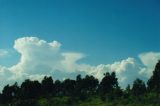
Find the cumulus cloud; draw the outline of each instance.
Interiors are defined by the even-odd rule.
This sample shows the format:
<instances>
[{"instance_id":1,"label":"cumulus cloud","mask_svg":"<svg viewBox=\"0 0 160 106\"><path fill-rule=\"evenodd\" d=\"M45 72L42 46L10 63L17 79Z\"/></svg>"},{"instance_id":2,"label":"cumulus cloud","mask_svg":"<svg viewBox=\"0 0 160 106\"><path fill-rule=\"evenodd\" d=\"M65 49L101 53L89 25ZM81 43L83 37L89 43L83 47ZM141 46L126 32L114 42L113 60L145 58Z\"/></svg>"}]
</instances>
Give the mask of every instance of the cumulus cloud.
<instances>
[{"instance_id":1,"label":"cumulus cloud","mask_svg":"<svg viewBox=\"0 0 160 106\"><path fill-rule=\"evenodd\" d=\"M60 67L60 65L59 63L62 57L59 53L58 54L61 44L59 42L55 41L51 42L52 43L47 43L46 41L38 39L39 38L33 37L23 37L25 38L20 38L15 41L14 47L21 55L20 61L17 64L10 68L15 74L20 74L24 73L31 74L37 74L37 73L41 74L45 74L52 70L56 70L56 68ZM54 67L55 66L57 67Z\"/></svg>"},{"instance_id":2,"label":"cumulus cloud","mask_svg":"<svg viewBox=\"0 0 160 106\"><path fill-rule=\"evenodd\" d=\"M78 66L77 61L84 57L84 54L80 53L63 53L60 49L61 45L58 41L48 42L45 41L35 37L23 37L25 38L20 38L15 41L14 47L21 55L21 57L19 63L18 63L10 68L10 69L16 76L12 78L21 78L23 75L23 79L27 75L29 79L32 76L36 76L35 78L41 78L46 75L52 75L56 76L57 74L60 75L59 73L65 73L66 76L68 72L69 73L72 73L76 71L80 71L81 70L77 69ZM63 75L63 76L60 77L64 77L64 75L65 74L60 74Z\"/></svg>"},{"instance_id":3,"label":"cumulus cloud","mask_svg":"<svg viewBox=\"0 0 160 106\"><path fill-rule=\"evenodd\" d=\"M0 79L1 83L0 90L2 90L2 89L6 84L13 83L13 82L14 81L9 79L13 76L13 74L10 70L3 66L0 66Z\"/></svg>"},{"instance_id":4,"label":"cumulus cloud","mask_svg":"<svg viewBox=\"0 0 160 106\"><path fill-rule=\"evenodd\" d=\"M8 68L1 66L0 67L0 76L4 82L4 84L10 83L10 81L16 81L20 82L28 78L34 80L41 80L45 75L51 76L55 79L73 78L74 77L78 74L82 74L83 75L88 74L92 75L96 77L100 80L103 78L103 74L107 72L116 72L118 78L121 86L124 87L128 84L132 84L133 80L137 78L146 79L149 77L145 75L150 75L150 72L152 72L157 60L160 56L160 53L156 53L152 52L140 54L139 57L142 62L143 66L138 64L137 60L133 58L129 57L126 59L119 61L117 61L111 64L102 64L94 66L93 66L89 64L79 62L79 59L80 60L86 57L86 55L82 53L72 52L64 52L61 49L62 44L60 42L56 41L48 42L44 40L40 39L36 37L25 37L15 40L14 47L14 48L20 55L20 59L18 63Z\"/></svg>"},{"instance_id":5,"label":"cumulus cloud","mask_svg":"<svg viewBox=\"0 0 160 106\"><path fill-rule=\"evenodd\" d=\"M145 67L141 68L140 74L146 75L146 76L150 77L151 76L155 66L158 61L159 59L160 61L160 53L156 52L146 52L148 53L143 53L139 55L139 57L142 62L144 66Z\"/></svg>"},{"instance_id":6,"label":"cumulus cloud","mask_svg":"<svg viewBox=\"0 0 160 106\"><path fill-rule=\"evenodd\" d=\"M78 68L79 64L77 64L77 61L83 58L84 58L85 55L81 53L62 53L62 56L64 56L64 60L61 61L62 65L62 68L63 66L64 70L73 71L77 70L77 66Z\"/></svg>"},{"instance_id":7,"label":"cumulus cloud","mask_svg":"<svg viewBox=\"0 0 160 106\"><path fill-rule=\"evenodd\" d=\"M140 77L138 72L140 69L140 68L135 59L134 58L130 58L130 57L126 59L118 62L114 62L113 64L109 64L105 65L104 64L98 65L95 69L96 77L100 79L103 78L103 73L110 72L116 72L118 79L119 82L122 87L124 87L128 85L126 84L131 84L135 79L136 78Z\"/></svg>"}]
</instances>

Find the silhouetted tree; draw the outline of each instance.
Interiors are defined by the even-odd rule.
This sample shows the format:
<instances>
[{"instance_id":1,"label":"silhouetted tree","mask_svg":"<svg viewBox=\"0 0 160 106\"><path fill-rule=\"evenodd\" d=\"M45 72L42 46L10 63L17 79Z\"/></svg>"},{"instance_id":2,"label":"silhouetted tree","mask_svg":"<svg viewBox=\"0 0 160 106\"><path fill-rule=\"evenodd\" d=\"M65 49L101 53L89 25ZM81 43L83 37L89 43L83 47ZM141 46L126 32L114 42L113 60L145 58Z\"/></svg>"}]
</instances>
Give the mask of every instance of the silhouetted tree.
<instances>
[{"instance_id":1,"label":"silhouetted tree","mask_svg":"<svg viewBox=\"0 0 160 106\"><path fill-rule=\"evenodd\" d=\"M21 85L21 98L27 99L32 98L36 98L40 96L41 92L41 84L37 81L31 81L28 79L29 80L25 80Z\"/></svg>"},{"instance_id":2,"label":"silhouetted tree","mask_svg":"<svg viewBox=\"0 0 160 106\"><path fill-rule=\"evenodd\" d=\"M123 102L128 105L128 103L136 103L137 101L140 103L146 103L145 106L148 103L158 104L159 106L160 80L160 62L159 60L153 72L153 73L152 77L148 80L148 90L151 91L155 91L153 92L146 92L147 90L145 83L140 79L136 79L133 83L133 86L128 85L126 89L123 91L118 85L118 80L116 76L115 72L109 73L110 72L105 73L100 83L99 82L95 77L91 75L87 75L83 78L82 79L81 75L77 75L76 80L69 79L65 79L64 81L57 80L54 82L52 78L53 77L49 77L45 76L40 84L37 80L33 81L32 81L28 79L23 82L22 83L20 87L16 83L10 86L11 85L6 85L3 89L1 94L0 95L0 106L38 106L55 105L65 106L66 105L74 106L77 100L78 101L82 101L87 99L90 100L95 97L95 102L98 101L99 103L98 96L100 96L102 100L106 101L107 100L115 100L114 102L110 102L114 105L116 105L119 101L117 100L123 100L121 101L120 102L120 106ZM150 102L146 102L147 99ZM102 106L104 102L102 102Z\"/></svg>"},{"instance_id":3,"label":"silhouetted tree","mask_svg":"<svg viewBox=\"0 0 160 106\"><path fill-rule=\"evenodd\" d=\"M3 104L3 97L1 92L0 95L0 104Z\"/></svg>"},{"instance_id":4,"label":"silhouetted tree","mask_svg":"<svg viewBox=\"0 0 160 106\"><path fill-rule=\"evenodd\" d=\"M54 87L55 89L52 77L47 77L46 75L42 81L41 86L42 84L42 88L44 95L53 95L55 92Z\"/></svg>"},{"instance_id":5,"label":"silhouetted tree","mask_svg":"<svg viewBox=\"0 0 160 106\"><path fill-rule=\"evenodd\" d=\"M136 79L133 83L132 91L133 95L137 96L142 95L146 92L146 88L145 84L142 80L138 79Z\"/></svg>"},{"instance_id":6,"label":"silhouetted tree","mask_svg":"<svg viewBox=\"0 0 160 106\"><path fill-rule=\"evenodd\" d=\"M127 94L130 94L131 90L131 88L129 84L128 84L125 91Z\"/></svg>"},{"instance_id":7,"label":"silhouetted tree","mask_svg":"<svg viewBox=\"0 0 160 106\"><path fill-rule=\"evenodd\" d=\"M76 80L76 82L82 81L81 75L79 75L81 74L77 75Z\"/></svg>"},{"instance_id":8,"label":"silhouetted tree","mask_svg":"<svg viewBox=\"0 0 160 106\"><path fill-rule=\"evenodd\" d=\"M112 72L111 74L107 72L108 73L104 74L104 77L100 83L99 88L100 91L105 94L108 92L109 92L115 88L119 87L118 86L117 78L116 77L115 72Z\"/></svg>"},{"instance_id":9,"label":"silhouetted tree","mask_svg":"<svg viewBox=\"0 0 160 106\"><path fill-rule=\"evenodd\" d=\"M119 86L115 88L113 94L114 98L113 99L122 97L123 96L123 92L121 88Z\"/></svg>"},{"instance_id":10,"label":"silhouetted tree","mask_svg":"<svg viewBox=\"0 0 160 106\"><path fill-rule=\"evenodd\" d=\"M100 83L99 88L98 90L100 94L102 99L105 100L106 99L106 95L110 95L110 92L111 94L114 90L114 89L118 88L118 83L115 72L112 72L111 74L107 72L108 73L104 74L104 77Z\"/></svg>"},{"instance_id":11,"label":"silhouetted tree","mask_svg":"<svg viewBox=\"0 0 160 106\"><path fill-rule=\"evenodd\" d=\"M152 90L153 91L160 92L160 60L159 60L155 67L154 72L153 70L153 75L151 77L148 81L147 83L148 85L148 90L151 91Z\"/></svg>"},{"instance_id":12,"label":"silhouetted tree","mask_svg":"<svg viewBox=\"0 0 160 106\"><path fill-rule=\"evenodd\" d=\"M94 94L96 92L98 85L99 82L98 79L97 79L92 76L86 75L84 79L83 80L83 87L86 93L89 94Z\"/></svg>"},{"instance_id":13,"label":"silhouetted tree","mask_svg":"<svg viewBox=\"0 0 160 106\"><path fill-rule=\"evenodd\" d=\"M55 88L55 94L58 96L62 95L62 85L61 81L57 80L55 82L55 86L54 84Z\"/></svg>"},{"instance_id":14,"label":"silhouetted tree","mask_svg":"<svg viewBox=\"0 0 160 106\"><path fill-rule=\"evenodd\" d=\"M2 93L3 100L1 100L5 103L6 102L11 102L11 101L13 97L12 92L13 92L12 88L8 85L6 85L3 90Z\"/></svg>"},{"instance_id":15,"label":"silhouetted tree","mask_svg":"<svg viewBox=\"0 0 160 106\"><path fill-rule=\"evenodd\" d=\"M76 83L75 80L67 79L65 79L62 84L63 90L63 94L69 96L70 96L74 95Z\"/></svg>"},{"instance_id":16,"label":"silhouetted tree","mask_svg":"<svg viewBox=\"0 0 160 106\"><path fill-rule=\"evenodd\" d=\"M98 85L99 82L98 79L97 79L92 76L86 75L85 78L81 78L81 75L77 75L76 80L75 95L76 96L80 98L81 100L85 100L86 97L96 93L96 92Z\"/></svg>"},{"instance_id":17,"label":"silhouetted tree","mask_svg":"<svg viewBox=\"0 0 160 106\"><path fill-rule=\"evenodd\" d=\"M80 73L78 76L77 74L76 81L75 94L74 96L79 98L80 100L84 100L86 97L86 95L84 91L84 82L82 81L84 81L81 76Z\"/></svg>"},{"instance_id":18,"label":"silhouetted tree","mask_svg":"<svg viewBox=\"0 0 160 106\"><path fill-rule=\"evenodd\" d=\"M16 82L15 84L11 85L12 86L6 85L3 89L2 94L2 98L3 102L10 102L14 99L18 98L19 90L19 88Z\"/></svg>"},{"instance_id":19,"label":"silhouetted tree","mask_svg":"<svg viewBox=\"0 0 160 106\"><path fill-rule=\"evenodd\" d=\"M128 84L124 92L123 93L124 98L128 98L131 94L131 88L130 84Z\"/></svg>"}]
</instances>

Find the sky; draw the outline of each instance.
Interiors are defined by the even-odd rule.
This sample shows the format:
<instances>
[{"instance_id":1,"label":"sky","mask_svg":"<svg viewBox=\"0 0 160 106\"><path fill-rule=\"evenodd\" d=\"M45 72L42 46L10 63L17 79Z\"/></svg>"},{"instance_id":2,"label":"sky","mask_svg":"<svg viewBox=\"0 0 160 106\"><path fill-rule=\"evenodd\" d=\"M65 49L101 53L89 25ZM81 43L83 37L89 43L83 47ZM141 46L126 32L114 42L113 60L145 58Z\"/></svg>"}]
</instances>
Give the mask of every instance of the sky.
<instances>
[{"instance_id":1,"label":"sky","mask_svg":"<svg viewBox=\"0 0 160 106\"><path fill-rule=\"evenodd\" d=\"M160 37L160 0L84 0L0 0L0 72L1 80L6 80L0 85L4 85L13 81L22 81L26 78L33 78L40 79L45 75L50 75L58 79L62 79L70 77L73 78L79 73L84 74L89 74L93 75L99 79L103 78L103 73L113 71L117 72L117 75L121 86L125 86L136 78L139 77L146 81L151 75L157 60L160 59L160 49L159 45ZM30 67L31 63L33 67Z\"/></svg>"}]
</instances>

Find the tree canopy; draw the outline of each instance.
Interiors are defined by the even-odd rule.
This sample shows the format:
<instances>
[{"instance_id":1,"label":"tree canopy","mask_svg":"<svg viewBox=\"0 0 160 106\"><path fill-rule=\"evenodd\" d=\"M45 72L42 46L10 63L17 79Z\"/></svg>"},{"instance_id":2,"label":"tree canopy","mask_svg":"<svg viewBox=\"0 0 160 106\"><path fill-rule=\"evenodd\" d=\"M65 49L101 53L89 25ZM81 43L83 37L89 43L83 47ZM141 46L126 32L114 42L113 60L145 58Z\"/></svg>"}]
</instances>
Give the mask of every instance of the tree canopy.
<instances>
[{"instance_id":1,"label":"tree canopy","mask_svg":"<svg viewBox=\"0 0 160 106\"><path fill-rule=\"evenodd\" d=\"M103 103L111 101L115 101L120 100L124 102L124 104L129 103L127 102L135 103L139 101L139 99L141 100L140 104L143 103L153 104L158 106L160 105L159 101L160 97L158 96L160 92L160 61L158 61L153 72L153 74L149 80L148 79L147 86L146 86L145 82L139 78L135 79L133 83L133 85L128 85L126 89L122 89L119 85L117 77L115 72L110 73L108 72L105 73L104 76L100 82L98 79L91 75L86 75L85 77L81 77L81 75L77 75L76 79L69 79L69 78L62 81L60 80L55 80L55 82L51 76L45 76L41 82L40 82L36 80L33 81L29 79L26 79L20 86L16 83L12 85L6 85L3 89L1 94L0 95L0 105L5 106L7 106L11 104L14 106L41 106L43 105L36 105L39 104L46 104L44 106L50 105L53 104L58 106L63 106L61 103L65 104L65 106L70 106L75 105L75 102L80 103L77 101L82 101L84 102L91 99L96 98L100 98L103 102ZM59 105L56 103L60 103Z\"/></svg>"}]
</instances>

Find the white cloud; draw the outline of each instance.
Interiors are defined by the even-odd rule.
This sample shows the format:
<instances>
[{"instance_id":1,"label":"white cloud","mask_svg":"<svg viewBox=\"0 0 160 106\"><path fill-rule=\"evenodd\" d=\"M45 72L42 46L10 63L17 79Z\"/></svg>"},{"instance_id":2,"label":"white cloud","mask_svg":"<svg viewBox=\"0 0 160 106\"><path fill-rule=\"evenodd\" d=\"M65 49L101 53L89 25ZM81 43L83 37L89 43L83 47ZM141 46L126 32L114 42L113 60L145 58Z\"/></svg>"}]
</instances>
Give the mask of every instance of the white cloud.
<instances>
[{"instance_id":1,"label":"white cloud","mask_svg":"<svg viewBox=\"0 0 160 106\"><path fill-rule=\"evenodd\" d=\"M153 71L156 64L160 58L160 53L158 52L146 52L148 53L143 53L139 55L139 57L142 62L144 66L145 67L141 68L140 74L143 74L149 77L151 76Z\"/></svg>"},{"instance_id":2,"label":"white cloud","mask_svg":"<svg viewBox=\"0 0 160 106\"><path fill-rule=\"evenodd\" d=\"M142 62L143 66L139 64L138 63L136 59L130 57L126 59L119 61L117 61L111 64L102 64L95 66L80 62L78 61L86 57L85 54L81 53L71 52L66 53L61 50L61 45L62 44L57 41L48 42L44 40L42 40L36 37L25 37L15 40L14 48L21 56L19 62L11 67L8 68L0 66L0 76L3 80L5 84L15 81L21 82L25 79L29 78L34 80L35 79L41 80L45 75L49 75L53 76L54 79L62 79L70 77L71 78L76 77L77 74L83 74L81 75L89 74L93 75L99 79L101 80L103 78L103 74L107 72L116 72L118 78L121 86L125 87L128 84L132 84L133 80L137 78L146 79L150 76L146 76L147 73L147 75L151 75L150 73L152 72L158 58L159 60L160 56L160 53L156 53L152 52L140 54L139 57Z\"/></svg>"},{"instance_id":3,"label":"white cloud","mask_svg":"<svg viewBox=\"0 0 160 106\"><path fill-rule=\"evenodd\" d=\"M60 45L62 44L58 43L60 42L54 41L50 43L47 43L46 41L38 39L39 38L33 37L23 37L25 38L20 38L15 41L14 47L21 55L20 62L12 67L10 68L14 73L19 74L24 73L31 74L35 74L39 73L40 74L45 74L50 72L48 71L55 70L60 67L60 62L61 58L63 58L59 53Z\"/></svg>"},{"instance_id":4,"label":"white cloud","mask_svg":"<svg viewBox=\"0 0 160 106\"><path fill-rule=\"evenodd\" d=\"M9 68L15 75L11 78L14 79L29 78L33 78L33 77L30 76L36 76L35 78L37 78L41 79L43 77L41 76L50 75L62 77L60 78L67 77L68 73L73 73L80 72L79 64L76 62L81 59L85 56L85 55L81 53L76 53L72 52L66 53L62 52L60 48L61 47L61 43L57 42L59 41L47 42L45 41L35 37L23 37L25 38L20 38L15 41L14 47L21 55L20 62L10 68Z\"/></svg>"},{"instance_id":5,"label":"white cloud","mask_svg":"<svg viewBox=\"0 0 160 106\"><path fill-rule=\"evenodd\" d=\"M17 81L13 80L10 80L10 78L11 78L13 74L10 70L3 66L0 66L0 79L1 83L0 81L1 87L0 85L0 90L2 90L2 88L7 84L9 84Z\"/></svg>"},{"instance_id":6,"label":"white cloud","mask_svg":"<svg viewBox=\"0 0 160 106\"><path fill-rule=\"evenodd\" d=\"M136 78L140 77L138 72L140 69L139 65L137 64L135 59L133 58L128 58L119 62L115 62L112 64L102 65L104 64L98 65L95 69L95 73L96 73L98 74L94 74L100 79L103 77L103 73L110 72L116 72L116 74L118 78L118 80L121 86L127 86L127 84L131 84L135 79Z\"/></svg>"},{"instance_id":7,"label":"white cloud","mask_svg":"<svg viewBox=\"0 0 160 106\"><path fill-rule=\"evenodd\" d=\"M61 61L62 65L62 68L63 66L64 70L73 71L77 70L77 66L78 68L79 64L77 64L77 61L85 57L85 55L81 53L62 53L62 56L64 56L64 60ZM80 70L79 68L78 70Z\"/></svg>"}]
</instances>

